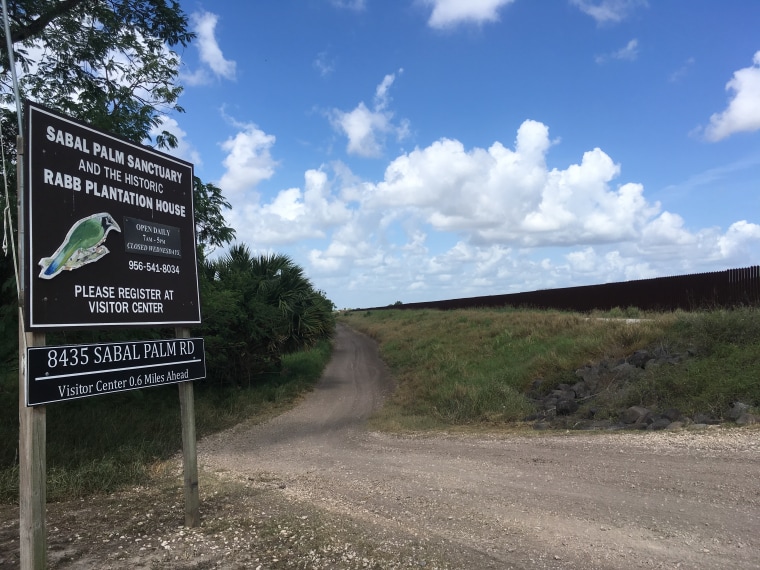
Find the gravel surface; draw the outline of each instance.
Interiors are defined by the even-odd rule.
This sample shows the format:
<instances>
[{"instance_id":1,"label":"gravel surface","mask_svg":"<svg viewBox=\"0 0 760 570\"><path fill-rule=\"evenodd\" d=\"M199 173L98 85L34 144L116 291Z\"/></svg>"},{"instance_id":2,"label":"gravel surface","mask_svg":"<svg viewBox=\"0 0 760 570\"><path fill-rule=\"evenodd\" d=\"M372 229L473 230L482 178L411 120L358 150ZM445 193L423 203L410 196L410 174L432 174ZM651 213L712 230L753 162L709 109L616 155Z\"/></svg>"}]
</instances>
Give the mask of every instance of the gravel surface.
<instances>
[{"instance_id":1,"label":"gravel surface","mask_svg":"<svg viewBox=\"0 0 760 570\"><path fill-rule=\"evenodd\" d=\"M725 569L760 568L760 429L712 427L706 429L660 432L568 433L389 435L366 431L365 420L393 387L370 338L340 326L335 353L318 388L295 409L260 426L243 425L200 441L202 527L182 528L182 494L177 482L178 464L154 486L90 500L48 506L50 567L57 568L496 568L537 568L620 569L643 568ZM17 520L12 507L0 507L0 569L17 565Z\"/></svg>"}]
</instances>

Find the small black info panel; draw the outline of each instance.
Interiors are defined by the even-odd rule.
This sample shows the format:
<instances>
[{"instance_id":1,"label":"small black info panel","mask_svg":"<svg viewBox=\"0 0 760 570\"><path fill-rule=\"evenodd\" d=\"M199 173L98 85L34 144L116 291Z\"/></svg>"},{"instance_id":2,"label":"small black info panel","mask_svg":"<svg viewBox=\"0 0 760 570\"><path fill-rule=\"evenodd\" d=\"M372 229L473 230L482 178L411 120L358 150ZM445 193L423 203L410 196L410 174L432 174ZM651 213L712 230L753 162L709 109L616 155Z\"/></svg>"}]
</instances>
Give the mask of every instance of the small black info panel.
<instances>
[{"instance_id":1,"label":"small black info panel","mask_svg":"<svg viewBox=\"0 0 760 570\"><path fill-rule=\"evenodd\" d=\"M38 347L27 348L27 382L26 405L33 406L112 393L202 379L206 377L204 342L202 338L182 339Z\"/></svg>"},{"instance_id":2,"label":"small black info panel","mask_svg":"<svg viewBox=\"0 0 760 570\"><path fill-rule=\"evenodd\" d=\"M27 147L25 184L26 252L27 330L44 330L130 326L197 325L201 321L197 273L193 194L193 165L147 147L134 144L34 104L26 103L26 143Z\"/></svg>"}]
</instances>

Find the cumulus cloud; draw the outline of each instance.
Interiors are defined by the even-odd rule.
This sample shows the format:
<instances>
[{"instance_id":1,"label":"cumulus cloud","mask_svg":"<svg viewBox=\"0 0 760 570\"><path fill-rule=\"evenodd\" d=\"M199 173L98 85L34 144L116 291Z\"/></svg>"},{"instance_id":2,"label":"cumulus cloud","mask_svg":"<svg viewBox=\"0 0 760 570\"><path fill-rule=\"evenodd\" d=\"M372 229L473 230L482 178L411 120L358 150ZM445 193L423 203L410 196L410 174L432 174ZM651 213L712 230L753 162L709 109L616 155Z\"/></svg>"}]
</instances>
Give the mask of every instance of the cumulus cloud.
<instances>
[{"instance_id":1,"label":"cumulus cloud","mask_svg":"<svg viewBox=\"0 0 760 570\"><path fill-rule=\"evenodd\" d=\"M498 21L499 17L498 10L511 3L515 0L421 0L427 5L432 7L432 12L428 21L429 27L440 29L451 28L464 23L482 24L488 22Z\"/></svg>"},{"instance_id":2,"label":"cumulus cloud","mask_svg":"<svg viewBox=\"0 0 760 570\"><path fill-rule=\"evenodd\" d=\"M545 124L529 120L521 125L510 148L498 141L487 148L467 148L458 140L442 139L398 156L387 166L382 181L358 183L350 174L343 177L350 190L335 188L334 194L347 205L347 221L336 226L322 247L309 250L309 269L327 283L341 288L346 298L376 296L383 302L429 300L618 281L711 270L718 264L741 265L751 258L751 250L760 244L760 226L739 221L723 232L720 228L690 229L683 218L646 199L642 184L620 180L621 166L598 147L583 153L578 161L559 168L547 168L547 156L554 143Z\"/></svg>"},{"instance_id":3,"label":"cumulus cloud","mask_svg":"<svg viewBox=\"0 0 760 570\"><path fill-rule=\"evenodd\" d=\"M166 151L177 157L197 165L201 164L202 162L199 152L187 139L187 133L180 127L178 122L174 118L164 115L160 117L161 123L152 129L150 133L154 138L165 130L172 134L177 138L177 147Z\"/></svg>"},{"instance_id":4,"label":"cumulus cloud","mask_svg":"<svg viewBox=\"0 0 760 570\"><path fill-rule=\"evenodd\" d=\"M264 132L251 122L247 124L236 124L240 129L236 134L222 143L221 147L227 154L223 162L226 169L219 182L219 186L226 192L234 193L241 192L254 188L262 181L270 178L273 174L277 164L271 155L271 149L275 142L275 137Z\"/></svg>"},{"instance_id":5,"label":"cumulus cloud","mask_svg":"<svg viewBox=\"0 0 760 570\"><path fill-rule=\"evenodd\" d=\"M760 50L754 54L752 66L735 71L732 78L726 85L726 90L734 93L725 110L711 116L709 125L704 129L704 135L707 140L715 142L739 132L752 132L760 129L760 77Z\"/></svg>"},{"instance_id":6,"label":"cumulus cloud","mask_svg":"<svg viewBox=\"0 0 760 570\"><path fill-rule=\"evenodd\" d=\"M621 169L599 148L585 153L580 163L571 165L563 170L547 170L545 158L551 144L548 128L540 122L527 120L518 129L514 151L497 142L487 148L465 149L460 141L442 139L423 149L418 148L395 159L386 169L384 180L372 186L366 204L374 208L402 207L414 211L436 230L467 233L474 242L510 244L534 247L542 245L608 242L635 237L644 222L655 214L660 206L646 202L641 185L628 183L614 188L611 183Z\"/></svg>"},{"instance_id":7,"label":"cumulus cloud","mask_svg":"<svg viewBox=\"0 0 760 570\"><path fill-rule=\"evenodd\" d=\"M648 4L646 0L570 0L570 2L586 14L592 17L599 24L611 24L618 23L624 20L636 9L640 7L646 7Z\"/></svg>"},{"instance_id":8,"label":"cumulus cloud","mask_svg":"<svg viewBox=\"0 0 760 570\"><path fill-rule=\"evenodd\" d=\"M388 107L390 101L389 90L396 78L396 74L390 74L385 76L381 83L377 87L371 110L362 100L352 111L342 111L334 108L329 114L330 121L334 128L348 138L347 153L367 157L378 157L382 155L386 137L395 135L398 140L402 140L409 135L408 121L402 120L395 124L393 120L394 114ZM404 70L399 70L399 75Z\"/></svg>"},{"instance_id":9,"label":"cumulus cloud","mask_svg":"<svg viewBox=\"0 0 760 570\"><path fill-rule=\"evenodd\" d=\"M668 212L664 212L651 222L643 229L641 239L641 247L651 251L656 248L665 247L681 247L691 245L697 242L697 237L685 229L685 222L681 216Z\"/></svg>"},{"instance_id":10,"label":"cumulus cloud","mask_svg":"<svg viewBox=\"0 0 760 570\"><path fill-rule=\"evenodd\" d=\"M557 139L550 138L548 125L529 119L521 124L511 145L496 141L488 147L468 147L455 139L442 139L399 155L388 164L380 181L363 180L340 161L305 172L303 186L287 188L266 199L247 191L228 194L234 206L228 218L242 240L257 248L296 247L306 268L324 290L338 291L340 306L360 306L350 299L378 299L377 305L523 291L714 270L717 265L745 265L760 245L760 226L742 220L723 230L716 227L693 230L679 214L661 210L660 204L647 199L642 184L621 180L621 166L599 147L586 151L569 164L549 168L547 158ZM246 180L247 188L271 174L274 165L270 158L261 166L256 158L268 157L274 139L250 125L228 141L230 156L253 156ZM381 100L391 85L390 81L379 84L375 95ZM251 148L255 151L235 153L236 148Z\"/></svg>"},{"instance_id":11,"label":"cumulus cloud","mask_svg":"<svg viewBox=\"0 0 760 570\"><path fill-rule=\"evenodd\" d=\"M632 61L636 60L638 56L638 39L632 39L622 48L611 53L598 56L596 56L595 61L599 64L601 64L611 60Z\"/></svg>"},{"instance_id":12,"label":"cumulus cloud","mask_svg":"<svg viewBox=\"0 0 760 570\"><path fill-rule=\"evenodd\" d=\"M621 255L621 251L613 250L604 252L592 247L585 248L568 253L565 257L565 263L555 263L548 261L542 266L542 270L571 277L577 284L590 284L651 278L657 276L657 272L650 264Z\"/></svg>"},{"instance_id":13,"label":"cumulus cloud","mask_svg":"<svg viewBox=\"0 0 760 570\"><path fill-rule=\"evenodd\" d=\"M332 185L324 171L311 169L304 174L304 188L291 188L281 191L271 201L262 203L258 197L233 200L233 209L229 217L237 229L238 238L259 247L267 247L293 243L307 239L324 238L328 229L350 221L351 214L346 204L333 194Z\"/></svg>"},{"instance_id":14,"label":"cumulus cloud","mask_svg":"<svg viewBox=\"0 0 760 570\"><path fill-rule=\"evenodd\" d=\"M194 45L198 48L200 58L206 67L201 67L192 73L182 75L182 79L189 85L198 85L208 83L212 77L234 80L236 76L236 62L225 58L216 38L215 32L218 19L218 15L208 12L196 12L191 15L191 23L193 30L198 35Z\"/></svg>"},{"instance_id":15,"label":"cumulus cloud","mask_svg":"<svg viewBox=\"0 0 760 570\"><path fill-rule=\"evenodd\" d=\"M760 226L756 224L742 220L732 224L726 233L719 238L718 244L722 258L743 262L747 257L752 248L756 248L760 238Z\"/></svg>"},{"instance_id":16,"label":"cumulus cloud","mask_svg":"<svg viewBox=\"0 0 760 570\"><path fill-rule=\"evenodd\" d=\"M376 270L382 267L385 255L380 244L374 240L372 234L368 232L361 215L352 215L348 221L336 229L328 246L325 250L312 249L309 255L310 263L317 273L325 275L334 274L344 274L355 267L362 268L371 267Z\"/></svg>"}]
</instances>

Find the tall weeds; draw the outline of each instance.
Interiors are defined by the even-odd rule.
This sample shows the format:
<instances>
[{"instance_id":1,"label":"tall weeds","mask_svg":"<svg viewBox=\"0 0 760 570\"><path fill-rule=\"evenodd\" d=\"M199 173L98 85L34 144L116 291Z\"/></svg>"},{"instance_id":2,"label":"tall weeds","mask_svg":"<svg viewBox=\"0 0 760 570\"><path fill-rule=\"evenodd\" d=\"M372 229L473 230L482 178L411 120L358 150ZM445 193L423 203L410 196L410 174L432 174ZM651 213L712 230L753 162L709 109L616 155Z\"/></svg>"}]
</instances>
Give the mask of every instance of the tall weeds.
<instances>
[{"instance_id":1,"label":"tall weeds","mask_svg":"<svg viewBox=\"0 0 760 570\"><path fill-rule=\"evenodd\" d=\"M541 377L544 391L563 382L572 384L578 380L574 370L601 360L624 358L641 349L661 347L694 355L681 364L649 371L636 383L599 399L607 409L599 412L609 418L631 404L641 404L658 408L677 407L684 413L706 412L720 417L734 401L740 400L750 405L760 406L760 321L758 309L743 309L690 313L645 314L629 309L619 314L585 315L558 312L503 309L442 311L389 309L380 311L346 313L341 320L379 340L382 354L395 374L399 388L374 425L400 429L475 424L503 424L521 420L533 410L533 403L525 396L534 380ZM630 320L634 314L640 319Z\"/></svg>"}]
</instances>

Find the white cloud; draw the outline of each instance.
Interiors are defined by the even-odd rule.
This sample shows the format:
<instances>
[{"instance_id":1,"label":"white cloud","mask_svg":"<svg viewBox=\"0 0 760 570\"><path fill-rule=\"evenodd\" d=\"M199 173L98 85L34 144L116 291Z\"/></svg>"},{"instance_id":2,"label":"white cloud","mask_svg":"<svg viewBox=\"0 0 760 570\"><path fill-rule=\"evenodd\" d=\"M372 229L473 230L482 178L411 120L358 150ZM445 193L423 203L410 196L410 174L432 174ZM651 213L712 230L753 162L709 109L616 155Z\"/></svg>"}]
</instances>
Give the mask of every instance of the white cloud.
<instances>
[{"instance_id":1,"label":"white cloud","mask_svg":"<svg viewBox=\"0 0 760 570\"><path fill-rule=\"evenodd\" d=\"M323 170L309 170L304 174L304 188L291 188L281 191L268 202L262 203L258 195L247 194L229 197L233 207L228 217L230 222L236 229L238 239L252 244L258 248L289 244L308 239L325 238L328 230L342 224L349 223L352 215L346 204L332 193L332 184ZM337 256L334 248L331 257ZM334 263L333 259L327 263Z\"/></svg>"},{"instance_id":2,"label":"white cloud","mask_svg":"<svg viewBox=\"0 0 760 570\"><path fill-rule=\"evenodd\" d=\"M327 52L320 52L315 59L313 63L314 68L317 69L321 76L325 77L329 75L334 71L335 67L334 61L330 58Z\"/></svg>"},{"instance_id":3,"label":"white cloud","mask_svg":"<svg viewBox=\"0 0 760 570\"><path fill-rule=\"evenodd\" d=\"M463 23L472 23L479 24L498 21L499 17L498 10L515 0L421 0L426 4L433 7L428 23L429 27L440 29L454 27Z\"/></svg>"},{"instance_id":4,"label":"white cloud","mask_svg":"<svg viewBox=\"0 0 760 570\"><path fill-rule=\"evenodd\" d=\"M351 111L345 112L334 108L329 115L333 127L348 138L347 153L367 157L378 157L382 154L387 135L394 135L398 140L402 140L408 136L409 130L408 121L402 120L397 124L393 122L393 112L388 109L390 99L388 91L396 79L396 74L390 74L385 76L381 83L377 86L372 110L362 101ZM399 70L399 75L404 70Z\"/></svg>"},{"instance_id":5,"label":"white cloud","mask_svg":"<svg viewBox=\"0 0 760 570\"><path fill-rule=\"evenodd\" d=\"M347 153L368 157L379 157L382 153L382 144L377 135L388 132L390 128L390 119L387 113L369 110L363 101L353 110L345 113L336 111L332 123L339 128L348 138Z\"/></svg>"},{"instance_id":6,"label":"white cloud","mask_svg":"<svg viewBox=\"0 0 760 570\"><path fill-rule=\"evenodd\" d=\"M612 53L596 56L595 61L599 64L601 64L611 60L632 61L636 60L638 56L638 39L632 39L622 48Z\"/></svg>"},{"instance_id":7,"label":"white cloud","mask_svg":"<svg viewBox=\"0 0 760 570\"><path fill-rule=\"evenodd\" d=\"M381 181L362 180L340 162L305 172L303 187L285 189L267 199L245 190L272 173L271 157L262 169L257 160L268 155L274 139L250 125L228 141L229 156L242 156L233 150L253 147L254 164L239 191L227 194L234 207L227 217L241 239L255 248L290 247L317 284L343 306L383 305L397 301L408 302L495 294L716 270L716 265L745 266L760 245L760 226L742 220L727 228L690 229L683 218L646 199L642 184L619 180L622 167L598 147L588 151L573 163L549 169L547 156L555 142L542 122L527 120L519 128L510 148L497 140L488 148L464 146L459 140L442 139L400 155L389 163ZM381 83L376 94L381 101L391 83Z\"/></svg>"},{"instance_id":8,"label":"white cloud","mask_svg":"<svg viewBox=\"0 0 760 570\"><path fill-rule=\"evenodd\" d=\"M692 231L678 214L660 211L660 205L646 200L643 185L632 182L615 183L622 169L599 147L584 153L580 161L561 168L547 168L546 157L553 143L547 126L537 121L526 121L519 127L513 149L495 141L489 148L466 148L459 140L443 139L399 156L387 166L383 181L358 183L352 175L344 173L343 180L351 189L334 191L345 203L351 218L335 227L321 248L311 248L308 258L309 268L326 283L340 288L342 298L382 299L377 304L453 298L627 280L711 270L718 264L746 265L751 249L760 246L760 226L742 221L732 225L724 234L718 227ZM456 237L455 243L442 247L448 237Z\"/></svg>"},{"instance_id":9,"label":"white cloud","mask_svg":"<svg viewBox=\"0 0 760 570\"><path fill-rule=\"evenodd\" d=\"M744 263L744 262L752 248L756 248L760 239L760 225L749 223L744 219L731 225L725 235L721 236L718 241L721 255L725 259L736 260L737 263Z\"/></svg>"},{"instance_id":10,"label":"white cloud","mask_svg":"<svg viewBox=\"0 0 760 570\"><path fill-rule=\"evenodd\" d=\"M675 71L669 76L669 80L671 83L675 83L679 82L688 75L695 63L695 59L691 57L686 60L682 66Z\"/></svg>"},{"instance_id":11,"label":"white cloud","mask_svg":"<svg viewBox=\"0 0 760 570\"><path fill-rule=\"evenodd\" d=\"M366 0L330 0L330 3L335 7L348 9L356 11L363 11L366 7Z\"/></svg>"},{"instance_id":12,"label":"white cloud","mask_svg":"<svg viewBox=\"0 0 760 570\"><path fill-rule=\"evenodd\" d=\"M571 4L575 5L582 11L593 18L599 24L612 24L620 22L627 18L636 8L649 6L646 0L570 0Z\"/></svg>"},{"instance_id":13,"label":"white cloud","mask_svg":"<svg viewBox=\"0 0 760 570\"><path fill-rule=\"evenodd\" d=\"M681 247L693 244L697 241L696 237L685 229L683 217L669 212L664 212L652 221L644 228L641 238L641 246L651 251L654 248L665 246L670 247Z\"/></svg>"},{"instance_id":14,"label":"white cloud","mask_svg":"<svg viewBox=\"0 0 760 570\"><path fill-rule=\"evenodd\" d=\"M732 79L726 84L726 90L734 92L733 98L729 102L728 106L723 112L714 114L710 117L710 123L704 130L705 138L710 141L718 141L738 132L752 132L760 129L760 51L756 51L753 58L753 65L735 72Z\"/></svg>"},{"instance_id":15,"label":"white cloud","mask_svg":"<svg viewBox=\"0 0 760 570\"><path fill-rule=\"evenodd\" d=\"M218 19L218 15L208 12L196 12L191 15L191 22L193 29L198 36L194 44L198 49L201 61L207 66L200 68L189 74L183 74L182 78L184 82L190 85L198 85L210 82L209 70L215 77L230 80L234 80L236 76L236 62L225 58L216 38L215 32Z\"/></svg>"},{"instance_id":16,"label":"white cloud","mask_svg":"<svg viewBox=\"0 0 760 570\"><path fill-rule=\"evenodd\" d=\"M547 170L545 156L551 144L547 126L535 121L525 121L518 131L514 151L497 142L487 149L475 148L467 151L459 141L442 139L423 149L416 149L395 159L386 169L384 180L372 186L366 198L366 206L381 209L393 207L409 210L439 231L465 233L473 242L509 244L532 247L554 244L598 243L633 238L645 222L655 214L659 207L645 202L641 185L628 183L615 188L609 184L619 173L619 167L599 148L584 153L581 163L568 166L565 170Z\"/></svg>"},{"instance_id":17,"label":"white cloud","mask_svg":"<svg viewBox=\"0 0 760 570\"><path fill-rule=\"evenodd\" d=\"M202 163L200 155L198 151L187 139L187 133L180 127L178 122L173 118L163 115L161 118L161 124L151 130L151 136L155 137L163 131L167 131L173 134L177 139L177 147L166 151L177 157L198 165Z\"/></svg>"},{"instance_id":18,"label":"white cloud","mask_svg":"<svg viewBox=\"0 0 760 570\"><path fill-rule=\"evenodd\" d=\"M277 163L272 157L270 151L275 142L275 137L266 133L252 123L237 126L242 129L234 136L222 143L221 148L228 154L223 162L226 169L219 182L219 186L230 196L234 193L254 188L262 181L270 178L273 174Z\"/></svg>"},{"instance_id":19,"label":"white cloud","mask_svg":"<svg viewBox=\"0 0 760 570\"><path fill-rule=\"evenodd\" d=\"M380 111L385 109L389 102L389 96L388 92L390 88L395 80L395 74L387 74L377 87L374 101L376 110ZM399 73L404 72L401 69Z\"/></svg>"},{"instance_id":20,"label":"white cloud","mask_svg":"<svg viewBox=\"0 0 760 570\"><path fill-rule=\"evenodd\" d=\"M319 274L328 275L345 275L354 267L362 268L369 265L375 269L382 267L384 256L378 243L373 243L372 236L367 231L367 227L359 221L358 216L354 215L334 232L331 241L325 250L312 249L308 256L312 266Z\"/></svg>"},{"instance_id":21,"label":"white cloud","mask_svg":"<svg viewBox=\"0 0 760 570\"><path fill-rule=\"evenodd\" d=\"M718 185L724 180L732 175L760 165L760 155L750 155L749 157L740 159L727 164L711 168L693 175L686 180L680 183L668 186L663 190L685 194L693 189L710 185Z\"/></svg>"},{"instance_id":22,"label":"white cloud","mask_svg":"<svg viewBox=\"0 0 760 570\"><path fill-rule=\"evenodd\" d=\"M542 270L558 275L564 273L566 276L570 275L577 284L592 284L650 278L657 276L657 272L647 263L622 255L620 251L614 250L603 252L591 247L569 253L565 257L566 264L549 262Z\"/></svg>"},{"instance_id":23,"label":"white cloud","mask_svg":"<svg viewBox=\"0 0 760 570\"><path fill-rule=\"evenodd\" d=\"M599 261L598 256L593 248L587 246L587 248L569 253L566 257L574 272L589 273L593 273L599 266Z\"/></svg>"}]
</instances>

